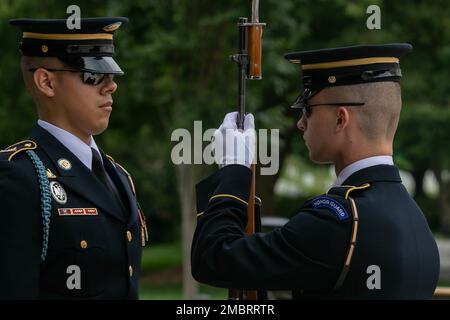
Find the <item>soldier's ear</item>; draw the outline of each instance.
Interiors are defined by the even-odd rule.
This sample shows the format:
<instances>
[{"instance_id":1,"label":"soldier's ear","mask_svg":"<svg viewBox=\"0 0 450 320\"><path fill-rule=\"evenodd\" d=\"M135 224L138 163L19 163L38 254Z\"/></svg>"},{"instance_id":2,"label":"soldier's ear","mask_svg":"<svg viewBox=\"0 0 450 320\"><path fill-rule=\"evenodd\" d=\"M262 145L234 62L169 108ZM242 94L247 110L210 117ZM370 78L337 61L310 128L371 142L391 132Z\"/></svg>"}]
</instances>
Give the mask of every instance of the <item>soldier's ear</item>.
<instances>
[{"instance_id":1,"label":"soldier's ear","mask_svg":"<svg viewBox=\"0 0 450 320\"><path fill-rule=\"evenodd\" d=\"M35 72L34 70L33 79L34 83L39 92L43 94L48 97L52 97L55 95L54 86L55 79L54 74L47 70L43 68L38 68Z\"/></svg>"},{"instance_id":2,"label":"soldier's ear","mask_svg":"<svg viewBox=\"0 0 450 320\"><path fill-rule=\"evenodd\" d=\"M336 117L336 130L339 131L343 130L344 129L348 126L350 117L349 111L344 107L339 107L337 108Z\"/></svg>"}]
</instances>

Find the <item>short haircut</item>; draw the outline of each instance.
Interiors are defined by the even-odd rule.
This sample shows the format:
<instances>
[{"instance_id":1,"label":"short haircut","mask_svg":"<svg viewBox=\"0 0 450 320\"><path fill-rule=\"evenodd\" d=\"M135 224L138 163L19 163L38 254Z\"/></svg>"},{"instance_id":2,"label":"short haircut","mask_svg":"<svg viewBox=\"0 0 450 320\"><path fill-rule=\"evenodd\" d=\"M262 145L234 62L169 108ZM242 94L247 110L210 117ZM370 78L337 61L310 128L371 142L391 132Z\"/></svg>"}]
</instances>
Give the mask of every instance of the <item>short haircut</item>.
<instances>
[{"instance_id":1,"label":"short haircut","mask_svg":"<svg viewBox=\"0 0 450 320\"><path fill-rule=\"evenodd\" d=\"M33 79L33 72L29 72L31 68L44 67L51 67L55 68L63 66L63 64L58 58L54 57L45 57L25 56L21 56L21 68L24 81L26 88L33 96L35 87Z\"/></svg>"},{"instance_id":2,"label":"short haircut","mask_svg":"<svg viewBox=\"0 0 450 320\"><path fill-rule=\"evenodd\" d=\"M327 88L329 94L333 95L336 102L364 102L365 104L360 107L349 107L351 114L355 117L357 126L360 131L368 140L375 141L381 139L386 139L392 142L398 125L401 109L401 89L399 83L391 81L377 82Z\"/></svg>"}]
</instances>

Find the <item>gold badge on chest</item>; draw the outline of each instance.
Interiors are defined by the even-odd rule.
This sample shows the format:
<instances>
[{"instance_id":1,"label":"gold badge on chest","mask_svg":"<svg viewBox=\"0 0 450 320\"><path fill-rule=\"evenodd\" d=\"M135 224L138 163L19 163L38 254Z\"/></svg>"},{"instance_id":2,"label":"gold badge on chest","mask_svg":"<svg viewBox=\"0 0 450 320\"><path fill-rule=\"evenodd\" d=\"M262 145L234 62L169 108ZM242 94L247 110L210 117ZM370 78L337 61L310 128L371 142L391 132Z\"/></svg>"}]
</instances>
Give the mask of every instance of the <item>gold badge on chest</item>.
<instances>
[{"instance_id":1,"label":"gold badge on chest","mask_svg":"<svg viewBox=\"0 0 450 320\"><path fill-rule=\"evenodd\" d=\"M72 165L70 161L66 159L62 158L57 161L57 162L60 168L64 170L70 170L72 167Z\"/></svg>"}]
</instances>

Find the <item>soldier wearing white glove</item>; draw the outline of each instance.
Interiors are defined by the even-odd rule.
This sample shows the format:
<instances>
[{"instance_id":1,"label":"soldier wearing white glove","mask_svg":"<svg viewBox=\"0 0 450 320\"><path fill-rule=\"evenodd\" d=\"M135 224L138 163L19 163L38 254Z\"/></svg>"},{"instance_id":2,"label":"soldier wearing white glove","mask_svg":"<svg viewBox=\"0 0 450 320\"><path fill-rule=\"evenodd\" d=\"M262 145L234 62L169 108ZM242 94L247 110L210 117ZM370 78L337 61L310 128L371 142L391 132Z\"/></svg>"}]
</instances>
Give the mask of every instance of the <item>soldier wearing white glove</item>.
<instances>
[{"instance_id":1,"label":"soldier wearing white glove","mask_svg":"<svg viewBox=\"0 0 450 320\"><path fill-rule=\"evenodd\" d=\"M237 124L238 112L233 112L226 115L223 122L217 130L215 131L212 143L212 151L213 149L216 162L221 168L228 165L235 164L243 165L249 168L254 161L255 149L255 133L254 116L250 113L245 115L243 130L237 128Z\"/></svg>"}]
</instances>

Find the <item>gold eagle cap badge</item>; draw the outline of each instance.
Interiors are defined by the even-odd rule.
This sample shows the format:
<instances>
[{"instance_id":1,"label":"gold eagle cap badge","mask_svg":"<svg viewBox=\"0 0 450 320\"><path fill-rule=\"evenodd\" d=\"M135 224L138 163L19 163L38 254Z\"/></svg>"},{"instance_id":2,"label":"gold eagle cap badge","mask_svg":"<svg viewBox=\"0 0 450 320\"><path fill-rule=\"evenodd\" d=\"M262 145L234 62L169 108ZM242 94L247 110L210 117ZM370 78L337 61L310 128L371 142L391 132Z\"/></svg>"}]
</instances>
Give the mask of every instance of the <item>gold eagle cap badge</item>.
<instances>
[{"instance_id":1,"label":"gold eagle cap badge","mask_svg":"<svg viewBox=\"0 0 450 320\"><path fill-rule=\"evenodd\" d=\"M107 32L111 32L116 30L121 26L122 22L118 22L111 24L104 27L103 26L103 30Z\"/></svg>"}]
</instances>

